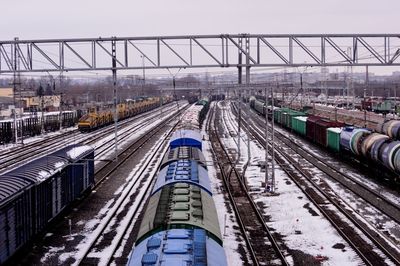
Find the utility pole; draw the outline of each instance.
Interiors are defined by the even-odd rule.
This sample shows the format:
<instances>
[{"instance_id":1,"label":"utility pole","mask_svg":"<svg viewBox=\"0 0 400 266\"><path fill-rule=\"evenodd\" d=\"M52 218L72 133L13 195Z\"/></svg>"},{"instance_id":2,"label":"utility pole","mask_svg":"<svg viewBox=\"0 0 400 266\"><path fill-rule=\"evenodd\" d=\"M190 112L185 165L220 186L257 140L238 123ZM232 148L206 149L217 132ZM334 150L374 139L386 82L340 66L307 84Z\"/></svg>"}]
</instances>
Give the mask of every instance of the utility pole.
<instances>
[{"instance_id":1,"label":"utility pole","mask_svg":"<svg viewBox=\"0 0 400 266\"><path fill-rule=\"evenodd\" d=\"M13 112L14 128L14 132L15 144L17 144L18 136L17 123L16 104L17 79L17 44L14 44L14 48L13 50L14 54L13 56L14 62L14 66L13 85L13 103L14 107ZM18 41L18 37L13 40Z\"/></svg>"},{"instance_id":2,"label":"utility pole","mask_svg":"<svg viewBox=\"0 0 400 266\"><path fill-rule=\"evenodd\" d=\"M368 64L366 67L366 81L365 81L366 83L364 91L364 127L368 126L367 125L367 118L366 101L366 90L368 89L369 85L369 73Z\"/></svg>"},{"instance_id":3,"label":"utility pole","mask_svg":"<svg viewBox=\"0 0 400 266\"><path fill-rule=\"evenodd\" d=\"M268 192L268 136L268 112L266 106L267 108L266 102L267 104L267 89L265 86L265 129L264 127L265 133L264 131L265 135L265 192Z\"/></svg>"},{"instance_id":4,"label":"utility pole","mask_svg":"<svg viewBox=\"0 0 400 266\"><path fill-rule=\"evenodd\" d=\"M348 110L349 108L350 103L349 101L349 97L351 93L352 81L352 73L353 69L352 66L348 66L347 68L346 83L347 92L346 95L346 105ZM351 52L352 51L351 47L348 47L347 52L348 56L351 57L352 57ZM350 71L350 75L349 73ZM353 99L354 101L354 98Z\"/></svg>"},{"instance_id":5,"label":"utility pole","mask_svg":"<svg viewBox=\"0 0 400 266\"><path fill-rule=\"evenodd\" d=\"M142 56L142 62L143 76L143 85L145 85L145 58L142 54L141 58Z\"/></svg>"},{"instance_id":6,"label":"utility pole","mask_svg":"<svg viewBox=\"0 0 400 266\"><path fill-rule=\"evenodd\" d=\"M115 37L114 37L111 43L112 47L112 70L113 86L114 106L114 123L115 143L115 150L114 148L115 156L115 160L117 163L118 159L118 122L117 93L117 80L116 59L116 42Z\"/></svg>"},{"instance_id":7,"label":"utility pole","mask_svg":"<svg viewBox=\"0 0 400 266\"><path fill-rule=\"evenodd\" d=\"M240 159L241 153L240 144L241 126L241 89L239 86L238 91L238 107L239 111L238 122L238 155L237 162L238 164Z\"/></svg>"},{"instance_id":8,"label":"utility pole","mask_svg":"<svg viewBox=\"0 0 400 266\"><path fill-rule=\"evenodd\" d=\"M19 72L20 68L20 63L21 57L20 59L20 54L18 51L17 62L17 67L18 71L17 76L17 84L19 87L19 106L21 121L21 129L20 127L21 135L21 143L23 146L24 142L24 134L22 124L23 109L22 96L22 88L21 77L21 73Z\"/></svg>"},{"instance_id":9,"label":"utility pole","mask_svg":"<svg viewBox=\"0 0 400 266\"><path fill-rule=\"evenodd\" d=\"M248 156L248 164L250 164L251 153L250 150L250 134L248 134L247 142ZM248 93L248 99L250 99L252 93L253 92L249 90ZM248 110L248 114L250 114L250 105L249 103L247 104Z\"/></svg>"},{"instance_id":10,"label":"utility pole","mask_svg":"<svg viewBox=\"0 0 400 266\"><path fill-rule=\"evenodd\" d=\"M141 54L142 62L143 77L142 88L142 96L144 96L145 79L145 57L142 55Z\"/></svg>"},{"instance_id":11,"label":"utility pole","mask_svg":"<svg viewBox=\"0 0 400 266\"><path fill-rule=\"evenodd\" d=\"M300 88L301 92L300 105L302 109L303 106L303 93L304 95L303 86L303 73L300 73Z\"/></svg>"},{"instance_id":12,"label":"utility pole","mask_svg":"<svg viewBox=\"0 0 400 266\"><path fill-rule=\"evenodd\" d=\"M394 87L394 115L398 114L397 113L397 84L395 84Z\"/></svg>"},{"instance_id":13,"label":"utility pole","mask_svg":"<svg viewBox=\"0 0 400 266\"><path fill-rule=\"evenodd\" d=\"M63 118L62 111L62 98L63 92L62 92L63 71L61 71L60 74L59 78L60 96L60 108L59 106L60 112L59 111L60 123L59 128L61 131L62 127Z\"/></svg>"},{"instance_id":14,"label":"utility pole","mask_svg":"<svg viewBox=\"0 0 400 266\"><path fill-rule=\"evenodd\" d=\"M275 136L274 127L274 88L271 88L271 97L272 117L271 121L272 129L272 159L271 163L272 169L271 188L271 192L274 193L275 191L275 166L274 162L275 156L275 151L274 134Z\"/></svg>"},{"instance_id":15,"label":"utility pole","mask_svg":"<svg viewBox=\"0 0 400 266\"><path fill-rule=\"evenodd\" d=\"M42 87L41 93L39 97L40 97L41 113L41 134L44 134L45 130L44 125L44 90ZM40 86L41 88L41 83Z\"/></svg>"}]
</instances>

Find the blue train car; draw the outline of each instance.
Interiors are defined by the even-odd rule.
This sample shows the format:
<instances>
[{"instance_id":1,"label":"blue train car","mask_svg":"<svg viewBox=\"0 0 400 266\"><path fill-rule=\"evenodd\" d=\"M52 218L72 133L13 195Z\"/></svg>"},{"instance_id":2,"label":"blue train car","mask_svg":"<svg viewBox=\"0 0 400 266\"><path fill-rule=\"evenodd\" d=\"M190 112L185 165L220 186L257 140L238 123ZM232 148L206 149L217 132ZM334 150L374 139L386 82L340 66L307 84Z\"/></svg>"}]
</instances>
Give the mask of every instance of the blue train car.
<instances>
[{"instance_id":1,"label":"blue train car","mask_svg":"<svg viewBox=\"0 0 400 266\"><path fill-rule=\"evenodd\" d=\"M171 185L177 183L186 183L195 185L201 188L206 191L211 195L212 195L210 180L208 174L207 170L197 162L192 160L182 159L165 166L160 172L157 177L156 183L152 191L152 195L167 185Z\"/></svg>"},{"instance_id":2,"label":"blue train car","mask_svg":"<svg viewBox=\"0 0 400 266\"><path fill-rule=\"evenodd\" d=\"M172 162L174 162L181 159L186 159L193 160L197 162L202 166L207 169L207 164L204 155L200 149L195 147L183 146L178 147L173 149L169 149L167 153L166 153L160 166L160 169L164 168L164 167Z\"/></svg>"},{"instance_id":3,"label":"blue train car","mask_svg":"<svg viewBox=\"0 0 400 266\"><path fill-rule=\"evenodd\" d=\"M74 199L78 197L88 189L92 187L95 183L94 178L94 150L88 146L74 145L59 151L52 155L63 158L70 158L70 162L73 166L65 170L67 171L66 175L70 177L70 180L68 188L70 199Z\"/></svg>"},{"instance_id":4,"label":"blue train car","mask_svg":"<svg viewBox=\"0 0 400 266\"><path fill-rule=\"evenodd\" d=\"M185 183L176 183L176 184L164 186L161 190L150 196L138 233L136 244L137 245L145 239L153 234L163 230L174 229L194 229L201 228L207 231L210 236L222 246L222 237L219 225L217 211L212 196L206 191L194 185Z\"/></svg>"},{"instance_id":5,"label":"blue train car","mask_svg":"<svg viewBox=\"0 0 400 266\"><path fill-rule=\"evenodd\" d=\"M226 259L224 249L216 241L208 236L206 231L202 229L172 229L165 231L159 232L149 237L143 241L137 246L132 254L128 263L129 266L156 265L186 265L201 266L205 265L212 266L222 266L226 265Z\"/></svg>"},{"instance_id":6,"label":"blue train car","mask_svg":"<svg viewBox=\"0 0 400 266\"><path fill-rule=\"evenodd\" d=\"M201 150L202 150L202 139L201 135L198 131L190 130L177 130L172 136L170 142L170 148L173 149L178 147L183 146L195 147Z\"/></svg>"},{"instance_id":7,"label":"blue train car","mask_svg":"<svg viewBox=\"0 0 400 266\"><path fill-rule=\"evenodd\" d=\"M148 200L136 239L135 247L129 257L128 265L132 266L157 265L173 266L178 265L184 265L203 266L207 265L216 266L226 266L227 264L225 252L223 248L223 241L219 225L217 212L212 195L211 184L204 155L202 151L202 135L197 131L199 126L199 112L204 108L192 108L185 118L181 118L181 126L173 135L169 144L169 150L164 157L159 169L155 184Z\"/></svg>"},{"instance_id":8,"label":"blue train car","mask_svg":"<svg viewBox=\"0 0 400 266\"><path fill-rule=\"evenodd\" d=\"M88 146L83 146L73 145L51 154L28 163L18 168L8 172L0 176L0 264L4 263L11 256L19 249L32 239L33 236L43 231L48 224L53 219L74 200L90 189L94 184L94 150Z\"/></svg>"}]
</instances>

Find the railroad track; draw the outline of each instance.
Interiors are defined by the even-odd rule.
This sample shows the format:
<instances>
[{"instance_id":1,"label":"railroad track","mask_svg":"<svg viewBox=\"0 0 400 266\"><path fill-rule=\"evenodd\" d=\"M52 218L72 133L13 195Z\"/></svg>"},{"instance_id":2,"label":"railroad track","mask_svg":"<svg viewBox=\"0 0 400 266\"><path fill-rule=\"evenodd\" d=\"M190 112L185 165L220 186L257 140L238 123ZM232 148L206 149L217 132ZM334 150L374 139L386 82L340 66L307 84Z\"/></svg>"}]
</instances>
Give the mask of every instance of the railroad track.
<instances>
[{"instance_id":1,"label":"railroad track","mask_svg":"<svg viewBox=\"0 0 400 266\"><path fill-rule=\"evenodd\" d=\"M162 127L166 126L169 123L177 116L178 116L188 108L184 108L176 113L172 113L169 118L165 120L160 124L156 125L149 130L146 134L144 134L127 147L119 152L118 158L119 157L118 161L109 160L103 165L96 169L95 178L96 183L96 187L101 184L101 182L110 176L114 172L130 157L135 153L139 151L140 148L156 134L160 131Z\"/></svg>"},{"instance_id":2,"label":"railroad track","mask_svg":"<svg viewBox=\"0 0 400 266\"><path fill-rule=\"evenodd\" d=\"M372 189L362 182L350 176L334 164L326 162L325 158L318 157L313 153L311 153L298 143L295 142L286 135L276 130L275 134L277 141L281 141L281 143L289 148L293 151L301 156L301 158L310 163L324 173L332 178L377 209L397 223L400 224L400 207L398 202L394 202L375 190ZM258 115L252 114L251 116L253 121L256 120L255 122L259 127L263 127L263 121Z\"/></svg>"},{"instance_id":3,"label":"railroad track","mask_svg":"<svg viewBox=\"0 0 400 266\"><path fill-rule=\"evenodd\" d=\"M93 233L95 236L87 246L85 250L81 251L84 255L73 263L75 265L85 265L94 263L98 265L108 265L118 258L116 255L117 250L121 247L123 241L138 215L144 205L156 176L158 168L153 166L158 164L167 150L165 147L166 141L170 136L177 124L175 124L165 137L157 143L151 154L148 155L145 162L136 173L135 176L125 187L113 208L102 221L102 225L97 228ZM101 180L115 172L121 164L136 154L139 148L150 138L167 124L165 122L154 131L151 136L147 136L130 147L128 152L125 152L125 157L116 165L106 172ZM124 217L120 220L117 232L113 235L111 239L108 235L109 232L115 230L115 226L116 218L120 213L125 211L126 206L130 206L128 211ZM104 243L112 242L107 248L107 257L103 257L98 261L97 255L99 249L104 249Z\"/></svg>"},{"instance_id":4,"label":"railroad track","mask_svg":"<svg viewBox=\"0 0 400 266\"><path fill-rule=\"evenodd\" d=\"M117 209L111 208L104 218L106 222L102 222L91 235L95 235L96 241L95 243L92 237L87 238L91 241L89 248L87 243L81 248L77 248L79 254L84 254L74 262L75 265L98 265L99 261L92 262L99 259L90 257L95 252L101 241L109 241L110 245L107 250L112 249L113 253L106 261L102 260L100 265L109 265L112 260L119 259L115 254L124 241L128 234L126 233L135 221L137 216L143 205L140 206L137 204L143 200L139 197L144 197L142 193L148 193L149 189L145 187L152 174L146 175L145 171L151 168L156 172L158 163L154 163L154 159L160 149L160 145L165 143L166 136L163 140L158 140L157 146L151 154L147 156L146 162L137 170L135 174L139 178L133 177L120 193L121 197L116 202ZM168 132L167 137L176 125L171 129L167 130L178 115L187 109L186 106L175 113L170 113L169 117L151 128L144 134L120 150L118 162L110 160L99 168L96 165L95 180L95 185L92 190L95 190L113 175L124 164L130 159L142 151L141 149L149 140L165 129ZM68 212L77 208L85 201L87 197L82 197L67 209L69 210L63 214L68 216ZM116 221L121 225L118 230L119 233L110 239L109 233L109 229L115 230L114 226ZM121 212L125 209L129 209L129 214L121 216ZM131 199L129 206L125 204ZM162 156L156 158L162 159ZM53 229L49 228L50 232ZM118 240L118 243L113 242ZM129 217L128 221L125 220Z\"/></svg>"},{"instance_id":5,"label":"railroad track","mask_svg":"<svg viewBox=\"0 0 400 266\"><path fill-rule=\"evenodd\" d=\"M249 250L254 265L288 265L284 255L279 245L270 231L261 213L244 186L242 177L235 168L233 163L227 151L222 143L219 130L216 126L216 121L221 121L219 113L213 106L211 109L211 115L207 126L214 154L226 189L231 202L244 238Z\"/></svg>"},{"instance_id":6,"label":"railroad track","mask_svg":"<svg viewBox=\"0 0 400 266\"><path fill-rule=\"evenodd\" d=\"M62 134L48 142L47 140L43 143L35 143L26 148L21 149L16 152L12 151L0 156L0 164L2 165L0 172L4 172L25 163L33 157L31 156L40 157L52 151L56 150L69 143L93 144L100 139L115 132L113 126L109 126L103 129L97 130L89 134L77 132L71 135L65 134L67 135ZM149 123L159 118L158 109L155 109L154 112L150 112L144 113L126 120L120 121L118 129L120 131L124 131L124 128L130 127L132 122L138 119L144 119L135 127L138 129L146 123ZM172 110L175 105L169 105L167 110ZM101 145L101 147L112 146L111 143ZM100 153L106 152L109 147L104 149Z\"/></svg>"},{"instance_id":7,"label":"railroad track","mask_svg":"<svg viewBox=\"0 0 400 266\"><path fill-rule=\"evenodd\" d=\"M386 264L383 258L374 251L374 247L361 237L359 232L365 236L395 264L400 265L400 261L399 252L385 241L381 235L367 226L357 218L354 212L350 211L343 206L337 198L333 198L330 193L325 192L313 179L314 174L303 167L299 164L294 153L290 153L286 150L281 148L275 150L275 159L277 163L281 168L303 192L308 198L319 210L339 233L357 253L366 265L382 265ZM244 127L264 148L266 144L263 131L259 128L249 123L249 119L243 119ZM271 144L268 143L270 153L272 148ZM345 220L338 214L344 215ZM279 136L275 140L280 141ZM354 227L359 231L357 232ZM285 142L281 142L283 145Z\"/></svg>"},{"instance_id":8,"label":"railroad track","mask_svg":"<svg viewBox=\"0 0 400 266\"><path fill-rule=\"evenodd\" d=\"M6 159L10 156L17 154L15 153L20 153L29 149L33 147L37 148L39 145L43 147L47 147L52 145L61 139L72 134L80 133L78 129L74 129L74 130L67 131L60 134L56 134L56 132L52 132L45 135L35 136L36 140L25 144L25 143L21 146L12 147L9 149L5 149L1 151L0 152L0 162L1 162ZM45 137L46 141L44 143L43 137Z\"/></svg>"}]
</instances>

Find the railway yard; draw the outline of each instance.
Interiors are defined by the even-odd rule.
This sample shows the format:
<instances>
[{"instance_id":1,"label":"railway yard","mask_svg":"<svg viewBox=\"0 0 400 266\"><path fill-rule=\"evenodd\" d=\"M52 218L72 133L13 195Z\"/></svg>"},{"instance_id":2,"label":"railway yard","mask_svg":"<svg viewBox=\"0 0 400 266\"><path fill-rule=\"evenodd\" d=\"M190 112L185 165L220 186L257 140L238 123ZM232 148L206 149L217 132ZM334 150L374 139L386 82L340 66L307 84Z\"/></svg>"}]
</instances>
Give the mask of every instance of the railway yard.
<instances>
[{"instance_id":1,"label":"railway yard","mask_svg":"<svg viewBox=\"0 0 400 266\"><path fill-rule=\"evenodd\" d=\"M307 1L209 1L71 1L60 3L49 0L5 1L1 2L0 53L0 266L51 265L90 266L400 266L400 36L398 29L400 0L388 0L383 4L365 0Z\"/></svg>"},{"instance_id":2,"label":"railway yard","mask_svg":"<svg viewBox=\"0 0 400 266\"><path fill-rule=\"evenodd\" d=\"M298 128L298 121L315 121L314 116L310 114L307 119L294 115L289 126L284 113L277 108L271 108L255 99L240 101L230 99L210 101L206 98L196 104L189 104L185 101L174 101L161 106L157 104L143 112L128 117L118 123L118 159L115 160L115 129L113 125L106 125L90 132L73 127L26 140L24 146L11 144L3 145L0 151L0 169L1 213L9 227L2 226L1 262L10 265L148 265L157 265L163 261L167 265L175 265L180 261L190 261L207 265L400 265L400 220L398 180L395 173L397 168L389 169L385 162L379 164L350 154L334 152L306 137L306 133ZM267 143L265 121L266 117L275 122L274 132L270 124ZM11 180L26 180L11 191L7 187ZM387 168L380 177L372 168ZM36 202L36 208L28 210L26 202ZM297 111L290 111L301 117L308 114ZM342 124L329 124L339 126L338 132L345 131ZM69 174L76 179L68 186ZM392 152L393 164L396 165L396 153ZM269 159L265 167L266 146ZM31 220L30 212L37 218ZM61 159L66 165L59 165Z\"/></svg>"}]
</instances>

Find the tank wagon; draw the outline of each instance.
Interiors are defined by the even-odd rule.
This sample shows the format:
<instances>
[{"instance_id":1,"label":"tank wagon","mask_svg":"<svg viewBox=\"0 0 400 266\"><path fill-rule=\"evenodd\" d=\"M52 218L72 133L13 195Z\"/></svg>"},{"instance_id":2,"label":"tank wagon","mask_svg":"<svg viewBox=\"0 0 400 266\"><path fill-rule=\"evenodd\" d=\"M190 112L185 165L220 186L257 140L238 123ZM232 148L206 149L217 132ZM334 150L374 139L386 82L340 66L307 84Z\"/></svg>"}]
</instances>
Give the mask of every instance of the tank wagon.
<instances>
[{"instance_id":1,"label":"tank wagon","mask_svg":"<svg viewBox=\"0 0 400 266\"><path fill-rule=\"evenodd\" d=\"M31 137L39 135L42 133L42 123L44 131L48 132L55 131L59 130L60 126L60 117L61 119L61 124L62 128L73 127L77 122L81 115L81 110L76 110L74 111L63 111L61 117L59 112L53 112L45 113L42 120L40 115L23 117L17 119L17 131L18 137ZM9 119L5 120L0 120L0 144L4 144L12 142L15 138L14 121L13 119Z\"/></svg>"},{"instance_id":2,"label":"tank wagon","mask_svg":"<svg viewBox=\"0 0 400 266\"><path fill-rule=\"evenodd\" d=\"M6 262L11 256L44 230L48 224L75 200L90 190L94 185L94 150L89 146L75 145L71 145L51 154L33 161L0 176L0 264Z\"/></svg>"},{"instance_id":3,"label":"tank wagon","mask_svg":"<svg viewBox=\"0 0 400 266\"><path fill-rule=\"evenodd\" d=\"M382 123L378 124L375 130L376 132L387 135L388 136L393 139L399 140L400 138L400 120L387 120Z\"/></svg>"},{"instance_id":4,"label":"tank wagon","mask_svg":"<svg viewBox=\"0 0 400 266\"><path fill-rule=\"evenodd\" d=\"M129 257L128 266L141 265L197 265L223 266L227 264L216 208L213 199L211 185L202 151L202 139L199 131L199 124L197 120L189 129L181 128L174 133L169 144L169 150L163 158L154 186L145 209L134 248ZM194 105L182 119L186 126L195 117L202 111Z\"/></svg>"},{"instance_id":5,"label":"tank wagon","mask_svg":"<svg viewBox=\"0 0 400 266\"><path fill-rule=\"evenodd\" d=\"M162 104L166 104L172 101L171 97L156 97L152 98L143 98L136 100L129 100L124 103L117 104L118 121L120 121L147 111L154 109L158 107ZM83 116L79 120L78 125L78 129L82 132L88 132L102 127L110 124L114 122L114 116L113 107L111 106L103 110L99 111L92 107L87 114Z\"/></svg>"},{"instance_id":6,"label":"tank wagon","mask_svg":"<svg viewBox=\"0 0 400 266\"><path fill-rule=\"evenodd\" d=\"M333 152L360 159L368 163L374 163L385 167L388 171L394 173L397 179L400 172L400 141L396 140L400 137L400 121L396 120L387 121L381 124L374 130L366 128L358 128L317 116L310 115L286 108L278 108L274 107L274 121L284 127L328 149ZM271 106L266 107L264 103L254 98L250 99L250 106L259 113L265 116L266 109L271 113Z\"/></svg>"}]
</instances>

